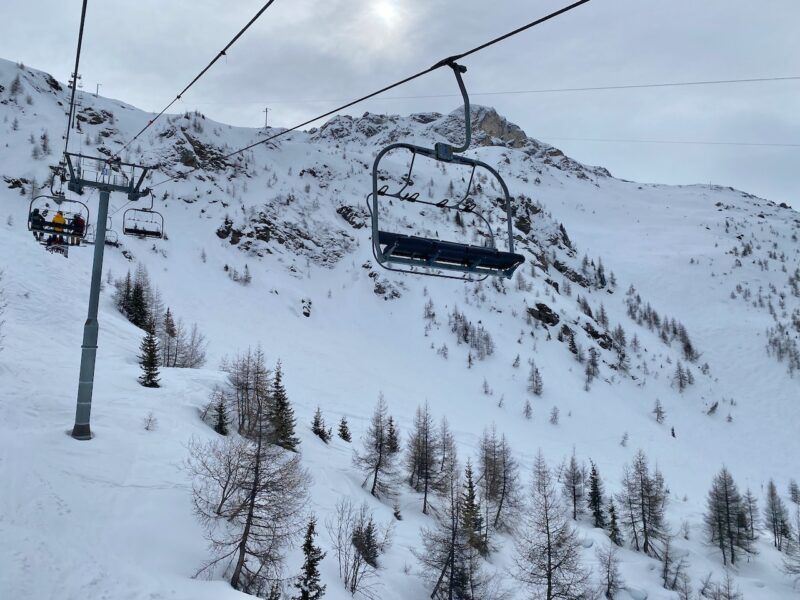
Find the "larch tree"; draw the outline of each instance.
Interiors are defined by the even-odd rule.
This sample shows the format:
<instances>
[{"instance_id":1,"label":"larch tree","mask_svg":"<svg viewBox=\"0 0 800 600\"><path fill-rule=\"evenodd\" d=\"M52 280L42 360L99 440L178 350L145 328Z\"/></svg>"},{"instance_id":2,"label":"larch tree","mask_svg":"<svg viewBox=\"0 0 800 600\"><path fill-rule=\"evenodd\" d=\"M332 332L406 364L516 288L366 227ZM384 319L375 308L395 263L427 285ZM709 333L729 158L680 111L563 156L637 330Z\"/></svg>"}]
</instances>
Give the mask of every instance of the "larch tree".
<instances>
[{"instance_id":1,"label":"larch tree","mask_svg":"<svg viewBox=\"0 0 800 600\"><path fill-rule=\"evenodd\" d=\"M423 513L428 515L429 505L429 495L434 489L438 471L440 448L433 419L427 402L417 408L412 431L408 441L406 457L406 465L409 485L423 496Z\"/></svg>"},{"instance_id":2,"label":"larch tree","mask_svg":"<svg viewBox=\"0 0 800 600\"><path fill-rule=\"evenodd\" d=\"M583 597L588 591L589 575L580 563L580 546L576 534L564 513L552 475L540 451L535 460L529 507L523 516L523 522L516 542L515 569L516 578L527 588L532 598L544 600L569 600Z\"/></svg>"},{"instance_id":3,"label":"larch tree","mask_svg":"<svg viewBox=\"0 0 800 600\"><path fill-rule=\"evenodd\" d=\"M619 549L617 545L611 544L606 544L596 549L596 556L599 566L602 591L604 597L608 600L613 600L625 584L619 571Z\"/></svg>"},{"instance_id":4,"label":"larch tree","mask_svg":"<svg viewBox=\"0 0 800 600\"><path fill-rule=\"evenodd\" d=\"M667 496L663 477L656 467L651 473L644 451L639 450L635 456L632 464L624 466L621 492L616 497L622 508L622 522L627 528L635 550L658 557L658 551L653 543L663 538L665 525L664 520L664 510Z\"/></svg>"},{"instance_id":5,"label":"larch tree","mask_svg":"<svg viewBox=\"0 0 800 600\"><path fill-rule=\"evenodd\" d=\"M388 421L389 423L388 407L382 394L381 394L371 419L369 427L362 440L362 450L354 452L353 461L356 467L367 474L363 484L364 488L369 486L370 494L378 498L391 497L394 493L396 473L395 461L396 455L389 451Z\"/></svg>"},{"instance_id":6,"label":"larch tree","mask_svg":"<svg viewBox=\"0 0 800 600\"><path fill-rule=\"evenodd\" d=\"M514 527L514 522L519 513L521 504L519 484L519 467L504 433L500 439L498 451L497 478L496 492L493 501L495 505L492 525L496 530L512 531Z\"/></svg>"},{"instance_id":7,"label":"larch tree","mask_svg":"<svg viewBox=\"0 0 800 600\"><path fill-rule=\"evenodd\" d=\"M723 467L714 479L707 500L707 511L704 519L709 542L717 546L722 554L723 564L736 565L737 552L747 553L751 552L751 543L749 533L747 529L747 514L736 484L727 468Z\"/></svg>"},{"instance_id":8,"label":"larch tree","mask_svg":"<svg viewBox=\"0 0 800 600\"><path fill-rule=\"evenodd\" d=\"M767 494L764 509L764 521L767 528L772 534L774 547L783 552L784 547L791 536L791 527L789 519L788 511L778 492L774 482L771 478L767 487Z\"/></svg>"},{"instance_id":9,"label":"larch tree","mask_svg":"<svg viewBox=\"0 0 800 600\"><path fill-rule=\"evenodd\" d=\"M191 443L188 467L193 477L193 496L194 512L205 528L213 557L198 573L209 571L222 565L233 588L250 594L265 595L271 592L282 579L284 549L298 537L303 527L309 477L300 464L300 457L270 443L270 424L260 412L247 437L231 436L205 443Z\"/></svg>"},{"instance_id":10,"label":"larch tree","mask_svg":"<svg viewBox=\"0 0 800 600\"><path fill-rule=\"evenodd\" d=\"M531 362L529 375L528 378L528 392L537 396L541 396L543 392L543 380L540 372L534 362Z\"/></svg>"},{"instance_id":11,"label":"larch tree","mask_svg":"<svg viewBox=\"0 0 800 600\"><path fill-rule=\"evenodd\" d=\"M583 513L585 499L584 472L577 460L574 450L562 474L562 491L573 520L577 520L578 516Z\"/></svg>"}]
</instances>

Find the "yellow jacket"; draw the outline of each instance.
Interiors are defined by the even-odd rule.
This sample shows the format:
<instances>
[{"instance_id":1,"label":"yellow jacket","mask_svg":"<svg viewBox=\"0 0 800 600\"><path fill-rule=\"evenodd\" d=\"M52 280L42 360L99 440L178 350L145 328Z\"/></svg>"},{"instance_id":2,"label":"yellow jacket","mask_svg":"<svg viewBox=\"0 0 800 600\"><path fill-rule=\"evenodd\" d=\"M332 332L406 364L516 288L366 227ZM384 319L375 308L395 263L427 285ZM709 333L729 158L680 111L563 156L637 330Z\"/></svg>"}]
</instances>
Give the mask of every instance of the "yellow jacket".
<instances>
[{"instance_id":1,"label":"yellow jacket","mask_svg":"<svg viewBox=\"0 0 800 600\"><path fill-rule=\"evenodd\" d=\"M66 224L66 220L61 212L57 212L53 217L52 222L53 224L62 225ZM53 228L57 232L61 232L64 230L61 228Z\"/></svg>"}]
</instances>

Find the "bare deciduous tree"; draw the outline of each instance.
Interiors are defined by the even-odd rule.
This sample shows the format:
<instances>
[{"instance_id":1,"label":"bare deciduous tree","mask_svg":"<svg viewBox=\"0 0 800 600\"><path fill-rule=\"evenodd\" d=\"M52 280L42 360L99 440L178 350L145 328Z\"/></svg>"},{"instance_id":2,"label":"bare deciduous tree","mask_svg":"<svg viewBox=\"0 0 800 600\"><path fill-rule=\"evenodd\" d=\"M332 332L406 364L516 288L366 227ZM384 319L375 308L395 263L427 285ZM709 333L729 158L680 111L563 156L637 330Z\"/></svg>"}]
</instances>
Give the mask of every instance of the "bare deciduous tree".
<instances>
[{"instance_id":1,"label":"bare deciduous tree","mask_svg":"<svg viewBox=\"0 0 800 600\"><path fill-rule=\"evenodd\" d=\"M335 513L328 518L325 523L338 564L339 574L347 591L353 595L358 594L368 599L377 597L379 581L377 577L378 559L388 548L391 542L391 525L376 526L373 515L365 502L357 508L349 498L342 498L336 504Z\"/></svg>"},{"instance_id":2,"label":"bare deciduous tree","mask_svg":"<svg viewBox=\"0 0 800 600\"><path fill-rule=\"evenodd\" d=\"M195 513L205 528L213 558L197 572L210 574L220 568L235 589L252 594L263 594L274 590L282 576L284 549L301 533L304 524L308 475L301 466L299 456L268 443L268 428L265 418L259 415L258 426L251 431L251 439L229 437L205 443L193 442L190 446L189 470L193 478L193 498Z\"/></svg>"}]
</instances>

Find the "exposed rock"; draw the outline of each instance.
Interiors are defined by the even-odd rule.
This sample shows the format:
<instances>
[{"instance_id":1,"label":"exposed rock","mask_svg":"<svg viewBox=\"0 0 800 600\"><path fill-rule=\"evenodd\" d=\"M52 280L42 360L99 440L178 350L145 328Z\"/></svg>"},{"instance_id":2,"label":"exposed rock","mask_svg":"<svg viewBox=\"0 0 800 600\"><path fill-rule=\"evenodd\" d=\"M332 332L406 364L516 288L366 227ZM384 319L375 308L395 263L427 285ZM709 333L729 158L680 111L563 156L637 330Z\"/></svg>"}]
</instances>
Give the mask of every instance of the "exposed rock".
<instances>
[{"instance_id":1,"label":"exposed rock","mask_svg":"<svg viewBox=\"0 0 800 600\"><path fill-rule=\"evenodd\" d=\"M600 347L606 350L610 350L613 346L613 340L606 332L600 333L591 323L587 322L583 326L583 328L589 336L597 342Z\"/></svg>"},{"instance_id":2,"label":"exposed rock","mask_svg":"<svg viewBox=\"0 0 800 600\"><path fill-rule=\"evenodd\" d=\"M544 303L538 303L533 307L528 307L527 311L529 315L547 325L555 326L559 323L560 319L558 315Z\"/></svg>"},{"instance_id":3,"label":"exposed rock","mask_svg":"<svg viewBox=\"0 0 800 600\"><path fill-rule=\"evenodd\" d=\"M336 212L355 229L361 229L367 225L367 216L365 210L351 206L343 205L338 208Z\"/></svg>"},{"instance_id":4,"label":"exposed rock","mask_svg":"<svg viewBox=\"0 0 800 600\"><path fill-rule=\"evenodd\" d=\"M565 276L569 280L585 288L590 286L590 281L585 276L571 268L565 264L557 260L556 259L553 263L554 268Z\"/></svg>"}]
</instances>

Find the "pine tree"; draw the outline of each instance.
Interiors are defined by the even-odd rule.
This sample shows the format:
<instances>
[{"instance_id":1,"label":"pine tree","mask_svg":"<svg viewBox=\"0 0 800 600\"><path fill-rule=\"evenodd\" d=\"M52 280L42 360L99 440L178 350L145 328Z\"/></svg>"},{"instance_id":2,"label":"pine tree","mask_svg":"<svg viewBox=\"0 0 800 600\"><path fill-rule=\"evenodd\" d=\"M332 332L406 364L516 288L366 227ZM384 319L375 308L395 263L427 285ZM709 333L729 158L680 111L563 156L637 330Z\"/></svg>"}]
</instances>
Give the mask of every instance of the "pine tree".
<instances>
[{"instance_id":1,"label":"pine tree","mask_svg":"<svg viewBox=\"0 0 800 600\"><path fill-rule=\"evenodd\" d=\"M608 517L609 515L608 531L609 539L618 546L622 546L624 543L624 538L619 527L616 510L613 499L610 499L608 507Z\"/></svg>"},{"instance_id":2,"label":"pine tree","mask_svg":"<svg viewBox=\"0 0 800 600\"><path fill-rule=\"evenodd\" d=\"M605 528L606 523L603 508L603 486L596 465L591 461L590 480L590 490L588 498L588 507L592 514L593 518L594 527L601 528Z\"/></svg>"},{"instance_id":3,"label":"pine tree","mask_svg":"<svg viewBox=\"0 0 800 600\"><path fill-rule=\"evenodd\" d=\"M160 387L159 380L159 365L160 367L158 341L155 334L154 326L150 326L147 330L146 334L140 345L139 363L142 373L139 378L139 382L143 387L156 388Z\"/></svg>"},{"instance_id":4,"label":"pine tree","mask_svg":"<svg viewBox=\"0 0 800 600\"><path fill-rule=\"evenodd\" d=\"M316 527L316 520L313 515L309 521L306 531L304 542L302 547L304 558L301 574L293 586L299 591L293 596L293 600L318 600L323 597L326 587L320 581L319 564L326 555L319 547L315 545Z\"/></svg>"},{"instance_id":5,"label":"pine tree","mask_svg":"<svg viewBox=\"0 0 800 600\"><path fill-rule=\"evenodd\" d=\"M317 407L313 419L311 428L313 433L318 436L321 440L327 444L329 441L328 431L325 425L324 419L322 415L320 407Z\"/></svg>"},{"instance_id":6,"label":"pine tree","mask_svg":"<svg viewBox=\"0 0 800 600\"><path fill-rule=\"evenodd\" d=\"M174 366L177 358L177 350L176 346L177 342L177 331L175 322L171 311L168 307L163 318L161 336L162 364L166 367Z\"/></svg>"},{"instance_id":7,"label":"pine tree","mask_svg":"<svg viewBox=\"0 0 800 600\"><path fill-rule=\"evenodd\" d=\"M287 450L296 451L300 441L295 435L295 417L282 380L282 364L278 360L272 384L272 403L269 413L269 420L273 429L274 443Z\"/></svg>"},{"instance_id":8,"label":"pine tree","mask_svg":"<svg viewBox=\"0 0 800 600\"><path fill-rule=\"evenodd\" d=\"M462 527L466 534L467 538L467 543L473 548L482 554L486 554L488 550L484 537L484 526L481 507L476 492L473 477L471 462L467 460L465 471L465 479L461 499L461 515Z\"/></svg>"},{"instance_id":9,"label":"pine tree","mask_svg":"<svg viewBox=\"0 0 800 600\"><path fill-rule=\"evenodd\" d=\"M348 443L352 441L351 435L346 417L343 415L339 423L338 432L338 436L343 440Z\"/></svg>"},{"instance_id":10,"label":"pine tree","mask_svg":"<svg viewBox=\"0 0 800 600\"><path fill-rule=\"evenodd\" d=\"M400 449L399 433L396 429L394 418L390 415L387 421L387 451L393 455L399 453Z\"/></svg>"},{"instance_id":11,"label":"pine tree","mask_svg":"<svg viewBox=\"0 0 800 600\"><path fill-rule=\"evenodd\" d=\"M218 393L218 398L214 410L214 429L219 435L227 436L229 432L229 419L227 413L226 399L223 393Z\"/></svg>"}]
</instances>

